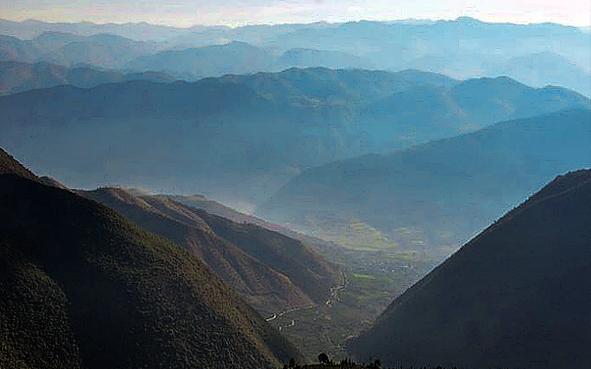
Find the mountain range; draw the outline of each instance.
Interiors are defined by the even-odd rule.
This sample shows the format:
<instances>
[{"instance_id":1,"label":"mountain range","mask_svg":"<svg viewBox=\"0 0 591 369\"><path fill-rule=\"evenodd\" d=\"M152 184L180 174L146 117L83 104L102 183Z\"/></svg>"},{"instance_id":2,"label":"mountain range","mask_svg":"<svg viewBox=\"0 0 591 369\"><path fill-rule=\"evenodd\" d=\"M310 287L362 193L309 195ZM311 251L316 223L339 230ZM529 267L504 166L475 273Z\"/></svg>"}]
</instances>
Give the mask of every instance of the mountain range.
<instances>
[{"instance_id":1,"label":"mountain range","mask_svg":"<svg viewBox=\"0 0 591 369\"><path fill-rule=\"evenodd\" d=\"M338 284L336 269L308 248L301 242L253 224L237 223L230 220L181 203L168 196L136 195L124 190L115 188L103 188L92 191L77 191L81 196L100 202L116 211L143 228L173 241L201 260L231 286L253 307L262 314L268 315L291 308L322 304L329 294L330 288Z\"/></svg>"},{"instance_id":2,"label":"mountain range","mask_svg":"<svg viewBox=\"0 0 591 369\"><path fill-rule=\"evenodd\" d=\"M50 24L39 22L0 22L0 59L32 62L47 61L68 66L84 63L109 68L137 68L141 70L163 71L176 77L188 79L232 73L274 72L290 67L316 67L378 69L393 71L415 69L446 74L458 79L505 75L536 87L544 87L547 83L573 89L589 97L589 82L591 78L591 42L585 30L556 24L534 24L524 25L484 22L468 17L461 17L455 20L426 22L373 22L367 21L331 24L323 23L272 26L254 25L234 28L222 27L195 27L186 29L170 28L145 24L107 25L79 24ZM235 57L239 51L250 57Z\"/></svg>"},{"instance_id":3,"label":"mountain range","mask_svg":"<svg viewBox=\"0 0 591 369\"><path fill-rule=\"evenodd\" d=\"M133 80L146 80L156 82L172 82L173 78L163 73L152 72L138 73L124 73L114 72L86 66L80 66L71 68L42 62L33 64L21 62L8 61L6 62L0 62L0 95L4 95L38 89L43 89L63 85L69 85L80 88L89 88L98 86L103 84L128 81Z\"/></svg>"},{"instance_id":4,"label":"mountain range","mask_svg":"<svg viewBox=\"0 0 591 369\"><path fill-rule=\"evenodd\" d=\"M515 57L500 64L496 67L491 67L489 74L502 75L508 76L528 85L536 87L541 87L549 85L558 86L566 86L579 92L587 97L591 97L591 79L588 70L570 61L565 57L552 52L547 51Z\"/></svg>"},{"instance_id":5,"label":"mountain range","mask_svg":"<svg viewBox=\"0 0 591 369\"><path fill-rule=\"evenodd\" d=\"M200 261L173 243L137 227L111 209L66 190L45 185L3 150L0 154L0 266L0 338L2 343L1 367L91 368L190 367L233 368L256 367L274 368L292 358L301 359L299 352Z\"/></svg>"},{"instance_id":6,"label":"mountain range","mask_svg":"<svg viewBox=\"0 0 591 369\"><path fill-rule=\"evenodd\" d=\"M0 148L0 367L138 368L142 367L275 368L289 360L305 358L277 329L295 341L308 359L318 347L343 354L345 337L352 337L395 298L370 329L348 343L347 350L359 360L382 359L386 365L541 368L590 367L588 324L591 170L579 170L560 177L537 191L558 174L591 166L591 39L587 30L553 24L514 25L461 17L452 21L361 22L178 28L136 24L51 24L34 21L0 23L0 146L26 161L26 168ZM401 288L417 280L420 270L443 260L442 264L398 298Z\"/></svg>"},{"instance_id":7,"label":"mountain range","mask_svg":"<svg viewBox=\"0 0 591 369\"><path fill-rule=\"evenodd\" d=\"M162 192L201 193L230 204L246 204L238 208L253 208L253 204L262 203L285 183L304 169L369 153L386 153L432 140L478 129L501 120L530 117L570 108L589 108L590 100L572 91L559 88L534 89L506 78L456 81L440 75L415 71L392 73L373 71L313 69L291 69L278 73L202 79L196 82L155 83L148 81L133 81L108 84L86 89L62 86L1 97L0 143L19 156L26 157L33 170L43 170L61 179L68 187L91 188L116 184Z\"/></svg>"},{"instance_id":8,"label":"mountain range","mask_svg":"<svg viewBox=\"0 0 591 369\"><path fill-rule=\"evenodd\" d=\"M457 252L390 304L375 322L372 328L348 343L348 350L360 359L379 358L387 365L422 366L440 365L466 367L557 368L588 368L591 363L589 324L591 246L591 170L580 170L558 177L516 208L512 210L465 245Z\"/></svg>"},{"instance_id":9,"label":"mountain range","mask_svg":"<svg viewBox=\"0 0 591 369\"><path fill-rule=\"evenodd\" d=\"M402 250L410 250L426 256L445 246L457 247L559 173L591 165L591 111L586 109L559 112L531 118L501 122L475 132L433 142L387 155L369 155L337 162L307 170L287 184L265 204L257 209L257 214L295 229L306 230L322 238L364 245L376 243Z\"/></svg>"},{"instance_id":10,"label":"mountain range","mask_svg":"<svg viewBox=\"0 0 591 369\"><path fill-rule=\"evenodd\" d=\"M46 32L30 40L23 40L7 35L0 35L0 61L41 62L47 62L70 67L82 64L111 69L122 69L127 67L131 61L143 55L155 53L166 47L164 44L151 42L139 42L119 36L108 34L100 34L89 36L79 36L67 33L57 32Z\"/></svg>"}]
</instances>

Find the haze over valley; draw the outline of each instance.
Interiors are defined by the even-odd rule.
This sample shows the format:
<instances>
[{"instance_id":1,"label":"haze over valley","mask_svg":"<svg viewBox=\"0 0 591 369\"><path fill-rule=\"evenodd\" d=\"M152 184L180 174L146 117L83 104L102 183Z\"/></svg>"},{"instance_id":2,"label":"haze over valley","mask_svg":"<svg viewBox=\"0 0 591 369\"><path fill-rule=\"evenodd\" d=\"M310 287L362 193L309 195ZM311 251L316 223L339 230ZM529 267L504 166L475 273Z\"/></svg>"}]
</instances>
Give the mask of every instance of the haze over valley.
<instances>
[{"instance_id":1,"label":"haze over valley","mask_svg":"<svg viewBox=\"0 0 591 369\"><path fill-rule=\"evenodd\" d=\"M0 22L0 368L62 368L293 368L338 367L591 368L588 325L591 212L591 41L588 24L480 19L469 12L430 19L380 19L259 24L256 12L282 9L278 4L240 4L253 13L252 24L217 23L188 27L142 22L72 22L58 18L24 20L16 16ZM314 5L321 15L327 4Z\"/></svg>"}]
</instances>

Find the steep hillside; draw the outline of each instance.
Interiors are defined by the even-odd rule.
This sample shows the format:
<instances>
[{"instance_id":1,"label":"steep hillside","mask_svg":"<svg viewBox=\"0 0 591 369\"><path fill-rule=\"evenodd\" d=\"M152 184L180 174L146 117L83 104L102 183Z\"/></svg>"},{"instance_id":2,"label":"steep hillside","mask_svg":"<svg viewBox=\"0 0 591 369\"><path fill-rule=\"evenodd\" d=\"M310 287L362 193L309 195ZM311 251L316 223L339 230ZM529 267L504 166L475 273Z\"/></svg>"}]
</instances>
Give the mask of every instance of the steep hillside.
<instances>
[{"instance_id":1,"label":"steep hillside","mask_svg":"<svg viewBox=\"0 0 591 369\"><path fill-rule=\"evenodd\" d=\"M106 188L93 191L77 191L83 196L100 202L112 208L147 230L167 238L182 246L203 261L227 283L238 291L246 301L260 312L267 315L295 307L308 306L315 303L323 303L329 293L330 288L338 283L335 278L336 273L328 263L312 252L305 249L300 242L253 225L242 225L225 218L213 216L203 211L187 206L163 196L135 196L123 190L111 188ZM239 230L236 234L224 229Z\"/></svg>"},{"instance_id":2,"label":"steep hillside","mask_svg":"<svg viewBox=\"0 0 591 369\"><path fill-rule=\"evenodd\" d=\"M213 368L276 367L291 357L300 357L296 349L284 339L201 262L174 244L139 228L108 208L70 192L47 186L13 174L0 174L0 332L0 367L61 368L153 368L158 367L181 368L209 367Z\"/></svg>"},{"instance_id":3,"label":"steep hillside","mask_svg":"<svg viewBox=\"0 0 591 369\"><path fill-rule=\"evenodd\" d=\"M202 210L195 210L196 214L206 222L217 234L234 243L243 251L254 256L259 260L288 276L304 290L317 302L323 303L326 298L327 288L336 286L335 280L336 274L332 267L321 258L309 249L300 241L266 229L254 224L244 223L236 223L215 215L210 214Z\"/></svg>"},{"instance_id":4,"label":"steep hillside","mask_svg":"<svg viewBox=\"0 0 591 369\"><path fill-rule=\"evenodd\" d=\"M0 147L0 175L11 174L32 180L37 181L38 177L28 169L20 163L13 157Z\"/></svg>"},{"instance_id":5,"label":"steep hillside","mask_svg":"<svg viewBox=\"0 0 591 369\"><path fill-rule=\"evenodd\" d=\"M273 223L253 215L246 214L224 205L216 201L209 199L202 195L192 195L188 196L178 195L155 195L162 199L169 199L183 204L192 207L203 210L210 214L219 216L230 220L236 223L249 223L257 225L268 230L277 232L287 237L301 241L307 247L313 250L320 250L333 249L335 245L331 242L326 241L300 232L295 231L279 224ZM141 191L130 189L129 191L141 197L146 194Z\"/></svg>"},{"instance_id":6,"label":"steep hillside","mask_svg":"<svg viewBox=\"0 0 591 369\"><path fill-rule=\"evenodd\" d=\"M277 222L289 223L294 229L306 229L323 238L335 239L352 244L383 244L403 250L410 250L424 254L435 252L438 246L458 246L499 216L559 173L591 165L591 112L587 110L573 110L527 119L504 122L476 132L430 143L389 155L364 156L308 170L290 182L266 204L257 210L257 214Z\"/></svg>"},{"instance_id":7,"label":"steep hillside","mask_svg":"<svg viewBox=\"0 0 591 369\"><path fill-rule=\"evenodd\" d=\"M393 302L377 320L371 329L349 343L348 348L358 358L378 357L388 364L421 365L458 365L466 367L559 368L588 368L591 364L591 339L588 328L591 282L589 271L591 264L591 170L582 170L559 177L488 228Z\"/></svg>"}]
</instances>

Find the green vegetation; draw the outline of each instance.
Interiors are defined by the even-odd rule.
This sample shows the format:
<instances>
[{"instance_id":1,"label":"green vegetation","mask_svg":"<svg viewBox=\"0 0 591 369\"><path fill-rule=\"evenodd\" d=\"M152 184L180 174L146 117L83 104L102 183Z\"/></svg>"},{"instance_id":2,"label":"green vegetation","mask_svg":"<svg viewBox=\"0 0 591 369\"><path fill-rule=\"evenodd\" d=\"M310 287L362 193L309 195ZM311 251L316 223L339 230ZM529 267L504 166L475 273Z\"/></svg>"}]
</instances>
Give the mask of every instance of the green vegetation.
<instances>
[{"instance_id":1,"label":"green vegetation","mask_svg":"<svg viewBox=\"0 0 591 369\"><path fill-rule=\"evenodd\" d=\"M4 150L0 147L0 175L5 174L15 174L20 176L26 178L33 180L37 180L37 176L23 166Z\"/></svg>"},{"instance_id":2,"label":"green vegetation","mask_svg":"<svg viewBox=\"0 0 591 369\"><path fill-rule=\"evenodd\" d=\"M330 288L336 284L337 273L332 266L317 254L306 247L302 242L256 225L239 223L178 202L166 196L135 195L124 190L113 188L104 188L93 191L78 191L81 195L107 205L143 228L174 241L204 262L243 297L255 309L266 316L297 306L307 306L316 303L322 304Z\"/></svg>"},{"instance_id":3,"label":"green vegetation","mask_svg":"<svg viewBox=\"0 0 591 369\"><path fill-rule=\"evenodd\" d=\"M292 359L289 364L285 364L283 368L286 369L388 369L453 369L457 369L457 367L447 367L437 366L429 367L425 366L419 367L407 366L385 367L382 366L381 360L377 359L374 360L369 363L357 363L349 358L346 358L339 361L334 361L325 353L318 354L318 360L320 364L306 364L300 365Z\"/></svg>"},{"instance_id":4,"label":"green vegetation","mask_svg":"<svg viewBox=\"0 0 591 369\"><path fill-rule=\"evenodd\" d=\"M323 250L323 255L339 263L345 272L345 279L339 283L345 287L337 291L336 298L330 300L329 304L324 303L320 305L287 313L270 322L274 326L281 329L281 333L297 346L305 356L308 362L316 361L319 349L338 362L348 357L345 347L345 342L352 337L369 328L374 319L386 308L391 301L423 276L434 266L433 262L401 258L383 251L361 252L341 249L336 255L329 250ZM370 275L374 278L364 278ZM339 248L331 251L337 252ZM358 278L356 274L364 277Z\"/></svg>"},{"instance_id":5,"label":"green vegetation","mask_svg":"<svg viewBox=\"0 0 591 369\"><path fill-rule=\"evenodd\" d=\"M380 155L366 155L307 169L288 183L265 204L257 209L257 213L278 221L284 221L313 234L340 242L352 248L364 250L375 245L391 245L385 249L415 252L420 256L443 259L489 224L560 173L588 166L591 155L589 136L591 112L587 107L583 109L567 110L526 119L501 122L471 133L429 142L411 149ZM464 82L464 103L476 104L480 99L470 98L470 91L495 89L510 90L517 86L502 79L492 81L484 79ZM544 91L537 91L546 98Z\"/></svg>"},{"instance_id":6,"label":"green vegetation","mask_svg":"<svg viewBox=\"0 0 591 369\"><path fill-rule=\"evenodd\" d=\"M591 263L591 170L582 170L559 177L481 233L394 301L376 320L372 328L347 343L347 350L357 358L379 357L388 364L421 365L444 364L478 368L485 367L548 368L589 368L591 364L588 308L591 304L591 281L589 274Z\"/></svg>"},{"instance_id":7,"label":"green vegetation","mask_svg":"<svg viewBox=\"0 0 591 369\"><path fill-rule=\"evenodd\" d=\"M254 367L275 368L290 357L300 358L298 351L246 304L202 263L179 247L132 224L110 209L67 191L42 185L24 178L6 174L0 176L0 317L0 367L5 368L78 368L235 368Z\"/></svg>"}]
</instances>

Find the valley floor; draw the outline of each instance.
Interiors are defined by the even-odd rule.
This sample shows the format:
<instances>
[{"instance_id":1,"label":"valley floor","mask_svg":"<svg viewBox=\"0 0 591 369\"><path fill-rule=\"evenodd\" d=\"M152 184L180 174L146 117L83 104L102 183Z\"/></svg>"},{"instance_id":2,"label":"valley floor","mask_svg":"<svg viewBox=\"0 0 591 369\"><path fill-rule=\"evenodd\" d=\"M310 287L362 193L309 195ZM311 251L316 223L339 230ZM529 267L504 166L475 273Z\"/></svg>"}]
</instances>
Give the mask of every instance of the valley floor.
<instances>
[{"instance_id":1,"label":"valley floor","mask_svg":"<svg viewBox=\"0 0 591 369\"><path fill-rule=\"evenodd\" d=\"M345 347L346 340L369 328L374 319L385 309L390 302L431 270L435 265L435 261L427 260L413 259L382 250L376 251L358 251L350 250L333 253L325 249L323 253L327 259L340 265L343 271L341 284L332 288L331 293L324 304L279 312L266 319L300 349L309 362L316 362L319 353L324 352L334 359L339 361L348 357Z\"/></svg>"}]
</instances>

